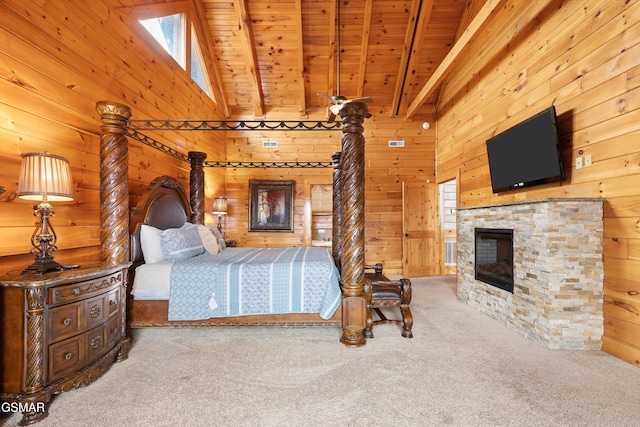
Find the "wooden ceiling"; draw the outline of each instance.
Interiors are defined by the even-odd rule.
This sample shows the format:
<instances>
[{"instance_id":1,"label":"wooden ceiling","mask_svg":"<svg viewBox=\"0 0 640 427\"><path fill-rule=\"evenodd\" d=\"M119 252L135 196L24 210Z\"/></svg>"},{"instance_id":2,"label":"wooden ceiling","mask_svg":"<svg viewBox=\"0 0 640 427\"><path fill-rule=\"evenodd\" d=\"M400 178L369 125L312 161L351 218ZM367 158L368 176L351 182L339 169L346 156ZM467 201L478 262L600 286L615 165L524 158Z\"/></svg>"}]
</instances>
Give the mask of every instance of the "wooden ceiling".
<instances>
[{"instance_id":1,"label":"wooden ceiling","mask_svg":"<svg viewBox=\"0 0 640 427\"><path fill-rule=\"evenodd\" d=\"M193 0L203 25L213 58L218 91L216 97L230 118L294 116L321 119L326 116L329 102L317 94L373 98L369 108L372 113L415 119L431 116L438 97L440 84L463 47L460 42L471 37L483 22L481 9L471 22L465 0ZM125 7L170 3L157 0L113 0ZM487 0L482 8L487 18L501 0Z\"/></svg>"}]
</instances>

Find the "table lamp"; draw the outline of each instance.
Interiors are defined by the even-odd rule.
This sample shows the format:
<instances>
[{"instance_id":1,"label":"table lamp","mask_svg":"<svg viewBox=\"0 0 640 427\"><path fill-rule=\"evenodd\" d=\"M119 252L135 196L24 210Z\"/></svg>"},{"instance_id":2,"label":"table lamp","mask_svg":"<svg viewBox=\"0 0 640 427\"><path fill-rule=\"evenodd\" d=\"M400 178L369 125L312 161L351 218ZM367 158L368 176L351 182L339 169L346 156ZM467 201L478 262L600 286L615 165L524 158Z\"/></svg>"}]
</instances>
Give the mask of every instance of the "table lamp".
<instances>
[{"instance_id":1,"label":"table lamp","mask_svg":"<svg viewBox=\"0 0 640 427\"><path fill-rule=\"evenodd\" d=\"M34 216L39 217L39 221L36 222L36 228L31 237L32 248L30 252L35 255L35 262L24 270L22 274L36 273L41 274L51 271L69 268L54 261L52 252L56 250L56 234L48 219L54 215L50 201L73 201L72 179L68 160L62 157L45 152L23 154L18 184L17 196L22 199L41 202L34 209Z\"/></svg>"},{"instance_id":2,"label":"table lamp","mask_svg":"<svg viewBox=\"0 0 640 427\"><path fill-rule=\"evenodd\" d=\"M227 215L227 198L220 196L214 200L212 213L218 216L218 223L217 227L222 235L222 224L221 220L223 215Z\"/></svg>"}]
</instances>

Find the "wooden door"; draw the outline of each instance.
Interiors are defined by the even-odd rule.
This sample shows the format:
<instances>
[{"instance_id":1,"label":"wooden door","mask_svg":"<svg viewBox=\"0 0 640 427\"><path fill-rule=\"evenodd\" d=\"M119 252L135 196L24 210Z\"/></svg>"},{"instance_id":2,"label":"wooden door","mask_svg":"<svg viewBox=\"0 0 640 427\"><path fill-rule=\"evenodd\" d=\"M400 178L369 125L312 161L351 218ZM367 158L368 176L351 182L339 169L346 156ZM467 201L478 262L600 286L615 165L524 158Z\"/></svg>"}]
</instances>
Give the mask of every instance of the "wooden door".
<instances>
[{"instance_id":1,"label":"wooden door","mask_svg":"<svg viewBox=\"0 0 640 427\"><path fill-rule=\"evenodd\" d=\"M403 276L408 277L417 277L439 275L441 271L440 252L438 211L437 202L437 185L430 183L403 183Z\"/></svg>"}]
</instances>

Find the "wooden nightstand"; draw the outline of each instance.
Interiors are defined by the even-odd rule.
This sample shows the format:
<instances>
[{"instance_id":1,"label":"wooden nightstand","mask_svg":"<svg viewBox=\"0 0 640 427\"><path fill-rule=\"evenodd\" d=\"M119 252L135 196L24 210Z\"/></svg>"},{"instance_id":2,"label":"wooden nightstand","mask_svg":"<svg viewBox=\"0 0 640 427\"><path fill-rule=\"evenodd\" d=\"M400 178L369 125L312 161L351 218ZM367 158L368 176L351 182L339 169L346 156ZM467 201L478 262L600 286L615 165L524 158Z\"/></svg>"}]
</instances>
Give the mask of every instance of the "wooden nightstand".
<instances>
[{"instance_id":1,"label":"wooden nightstand","mask_svg":"<svg viewBox=\"0 0 640 427\"><path fill-rule=\"evenodd\" d=\"M49 401L52 395L88 385L101 376L114 361L127 359L130 341L126 334L126 285L128 264L115 266L96 265L79 269L36 275L7 275L0 277L0 298L2 330L0 345L0 364L5 367L2 379L0 397L4 401L28 404L29 410L23 412L22 425L39 421L48 415Z\"/></svg>"},{"instance_id":2,"label":"wooden nightstand","mask_svg":"<svg viewBox=\"0 0 640 427\"><path fill-rule=\"evenodd\" d=\"M236 240L234 239L225 239L225 243L226 247L236 247Z\"/></svg>"}]
</instances>

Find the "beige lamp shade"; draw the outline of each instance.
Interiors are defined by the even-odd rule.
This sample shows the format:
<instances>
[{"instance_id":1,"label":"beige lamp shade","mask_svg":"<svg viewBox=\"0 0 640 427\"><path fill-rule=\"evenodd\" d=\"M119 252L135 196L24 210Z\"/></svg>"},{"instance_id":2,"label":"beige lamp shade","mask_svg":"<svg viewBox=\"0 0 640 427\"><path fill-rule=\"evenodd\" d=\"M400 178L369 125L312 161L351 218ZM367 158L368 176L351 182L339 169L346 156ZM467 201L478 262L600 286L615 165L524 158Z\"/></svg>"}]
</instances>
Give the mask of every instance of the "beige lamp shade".
<instances>
[{"instance_id":1,"label":"beige lamp shade","mask_svg":"<svg viewBox=\"0 0 640 427\"><path fill-rule=\"evenodd\" d=\"M213 209L212 213L216 215L226 215L227 213L227 199L221 196L215 199L213 205Z\"/></svg>"},{"instance_id":2,"label":"beige lamp shade","mask_svg":"<svg viewBox=\"0 0 640 427\"><path fill-rule=\"evenodd\" d=\"M53 201L69 201L73 200L73 186L69 164L68 160L60 156L51 154L46 153L27 153L22 155L22 161L19 178L17 196L22 199L40 201L44 200Z\"/></svg>"}]
</instances>

